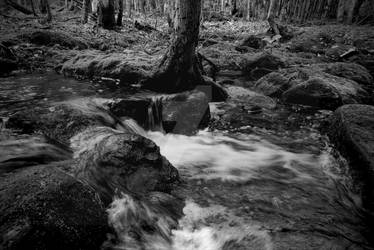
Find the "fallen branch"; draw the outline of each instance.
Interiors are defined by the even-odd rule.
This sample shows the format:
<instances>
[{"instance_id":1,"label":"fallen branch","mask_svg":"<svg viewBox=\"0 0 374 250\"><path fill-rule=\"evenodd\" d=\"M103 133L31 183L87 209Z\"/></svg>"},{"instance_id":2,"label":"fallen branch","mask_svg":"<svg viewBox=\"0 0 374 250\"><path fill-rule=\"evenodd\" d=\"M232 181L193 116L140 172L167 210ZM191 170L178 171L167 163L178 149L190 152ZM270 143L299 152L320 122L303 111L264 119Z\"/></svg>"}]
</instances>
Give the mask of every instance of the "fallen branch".
<instances>
[{"instance_id":1,"label":"fallen branch","mask_svg":"<svg viewBox=\"0 0 374 250\"><path fill-rule=\"evenodd\" d=\"M30 15L34 13L30 10L18 4L13 2L10 0L5 0L6 4L7 4L17 10L27 15Z\"/></svg>"}]
</instances>

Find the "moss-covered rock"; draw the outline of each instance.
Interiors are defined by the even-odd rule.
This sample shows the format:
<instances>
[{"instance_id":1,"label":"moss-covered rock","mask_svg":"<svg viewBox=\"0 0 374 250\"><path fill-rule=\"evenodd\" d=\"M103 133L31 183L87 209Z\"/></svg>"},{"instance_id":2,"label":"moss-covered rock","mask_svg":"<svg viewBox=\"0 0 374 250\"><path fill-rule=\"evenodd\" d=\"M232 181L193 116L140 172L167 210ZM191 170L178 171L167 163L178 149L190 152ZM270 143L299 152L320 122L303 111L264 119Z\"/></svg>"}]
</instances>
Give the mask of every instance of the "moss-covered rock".
<instances>
[{"instance_id":1,"label":"moss-covered rock","mask_svg":"<svg viewBox=\"0 0 374 250\"><path fill-rule=\"evenodd\" d=\"M0 177L0 235L0 249L99 249L106 239L106 235L110 230L107 224L107 214L100 201L92 190L86 185L65 173L55 166L48 165L25 168L16 173Z\"/></svg>"}]
</instances>

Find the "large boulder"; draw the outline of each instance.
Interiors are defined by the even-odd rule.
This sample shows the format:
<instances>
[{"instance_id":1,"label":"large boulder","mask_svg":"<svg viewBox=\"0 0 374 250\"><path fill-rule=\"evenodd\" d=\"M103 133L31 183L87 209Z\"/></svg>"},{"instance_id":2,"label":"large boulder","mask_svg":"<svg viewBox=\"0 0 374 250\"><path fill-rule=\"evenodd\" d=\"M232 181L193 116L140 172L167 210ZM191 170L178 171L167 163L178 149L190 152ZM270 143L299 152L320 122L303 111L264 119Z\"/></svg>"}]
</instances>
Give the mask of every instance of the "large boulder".
<instances>
[{"instance_id":1,"label":"large boulder","mask_svg":"<svg viewBox=\"0 0 374 250\"><path fill-rule=\"evenodd\" d=\"M160 153L159 147L149 139L133 133L126 133L106 127L89 128L71 139L71 145L74 151L74 157L76 162L74 166L73 172L76 177L90 184L100 195L105 204L109 204L114 195L120 195L121 192L139 195L144 195L152 191L170 191L173 184L179 180L179 176L177 171Z\"/></svg>"},{"instance_id":2,"label":"large boulder","mask_svg":"<svg viewBox=\"0 0 374 250\"><path fill-rule=\"evenodd\" d=\"M60 250L71 249L99 249L106 239L106 235L110 230L107 224L107 215L105 209L91 188L52 165L45 165L25 168L18 172L0 177L0 249L56 249Z\"/></svg>"},{"instance_id":3,"label":"large boulder","mask_svg":"<svg viewBox=\"0 0 374 250\"><path fill-rule=\"evenodd\" d=\"M258 53L253 55L249 55L244 58L241 63L241 69L245 75L249 76L252 80L257 80L267 74L282 68L286 67L286 63L280 59L280 58L269 53Z\"/></svg>"},{"instance_id":4,"label":"large boulder","mask_svg":"<svg viewBox=\"0 0 374 250\"><path fill-rule=\"evenodd\" d=\"M374 83L373 78L370 74L368 70L364 67L358 64L353 63L349 63L337 62L338 63L333 63L315 64L311 66L313 68L335 76L346 78L354 81L365 87L374 87Z\"/></svg>"},{"instance_id":5,"label":"large boulder","mask_svg":"<svg viewBox=\"0 0 374 250\"><path fill-rule=\"evenodd\" d=\"M275 73L273 73L258 80L255 85L255 89L270 96L283 98L282 99L289 103L306 105L319 108L334 109L343 104L365 103L369 101L369 93L362 88L357 82L346 78L335 76L316 69L312 67L297 67L293 68L283 69Z\"/></svg>"},{"instance_id":6,"label":"large boulder","mask_svg":"<svg viewBox=\"0 0 374 250\"><path fill-rule=\"evenodd\" d=\"M127 85L134 84L149 77L148 70L152 69L153 61L148 58L143 57L139 55L137 56L129 53L112 53L110 54L98 52L87 51L84 53L79 54L63 63L61 72L66 75L72 75L70 76L78 75L91 78L96 76L113 78L121 80L121 84Z\"/></svg>"},{"instance_id":7,"label":"large boulder","mask_svg":"<svg viewBox=\"0 0 374 250\"><path fill-rule=\"evenodd\" d=\"M348 157L351 162L351 164L358 172L362 173L362 178L366 178L366 185L368 185L367 193L370 208L374 206L374 106L364 105L359 105L345 105L336 110L331 120L331 124L328 131L329 138L344 155Z\"/></svg>"},{"instance_id":8,"label":"large boulder","mask_svg":"<svg viewBox=\"0 0 374 250\"><path fill-rule=\"evenodd\" d=\"M338 90L331 85L325 79L319 78L312 78L312 79L297 85L284 92L283 99L288 103L300 104L325 109L335 109L342 105L342 99L339 94Z\"/></svg>"}]
</instances>

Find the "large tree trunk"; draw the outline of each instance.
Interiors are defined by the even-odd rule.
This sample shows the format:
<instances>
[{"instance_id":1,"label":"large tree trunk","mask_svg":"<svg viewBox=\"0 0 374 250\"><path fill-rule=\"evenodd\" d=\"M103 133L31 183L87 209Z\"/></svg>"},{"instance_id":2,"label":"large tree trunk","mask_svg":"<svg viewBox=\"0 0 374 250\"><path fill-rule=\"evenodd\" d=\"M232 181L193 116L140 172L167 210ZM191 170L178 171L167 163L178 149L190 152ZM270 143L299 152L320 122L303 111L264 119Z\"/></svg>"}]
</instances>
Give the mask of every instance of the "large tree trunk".
<instances>
[{"instance_id":1,"label":"large tree trunk","mask_svg":"<svg viewBox=\"0 0 374 250\"><path fill-rule=\"evenodd\" d=\"M146 88L162 92L176 92L193 88L198 85L203 84L204 80L201 74L196 49L198 43L201 9L201 0L177 0L176 17L174 23L174 36L172 40L172 43L162 61L151 79L145 82L144 84Z\"/></svg>"},{"instance_id":2,"label":"large tree trunk","mask_svg":"<svg viewBox=\"0 0 374 250\"><path fill-rule=\"evenodd\" d=\"M98 26L102 26L105 29L113 29L115 25L115 13L114 0L99 0L97 8L98 16Z\"/></svg>"}]
</instances>

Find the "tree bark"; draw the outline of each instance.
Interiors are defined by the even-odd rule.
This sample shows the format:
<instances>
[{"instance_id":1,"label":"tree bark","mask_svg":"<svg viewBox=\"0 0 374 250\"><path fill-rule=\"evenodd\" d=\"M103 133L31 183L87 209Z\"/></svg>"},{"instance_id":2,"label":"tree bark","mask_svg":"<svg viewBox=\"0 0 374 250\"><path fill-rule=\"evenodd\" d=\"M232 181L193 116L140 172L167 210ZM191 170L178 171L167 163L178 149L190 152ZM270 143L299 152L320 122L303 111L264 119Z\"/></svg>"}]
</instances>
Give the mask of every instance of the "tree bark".
<instances>
[{"instance_id":1,"label":"tree bark","mask_svg":"<svg viewBox=\"0 0 374 250\"><path fill-rule=\"evenodd\" d=\"M144 87L157 91L164 92L176 92L194 88L195 86L205 83L199 68L198 57L196 52L196 48L198 43L201 9L201 0L177 0L176 17L174 23L174 35L172 39L172 43L157 69L152 78L144 83Z\"/></svg>"},{"instance_id":2,"label":"tree bark","mask_svg":"<svg viewBox=\"0 0 374 250\"><path fill-rule=\"evenodd\" d=\"M276 4L276 0L270 0L270 4L267 17L267 20L271 28L275 34L276 35L280 35L280 32L277 24L274 19L275 17Z\"/></svg>"},{"instance_id":3,"label":"tree bark","mask_svg":"<svg viewBox=\"0 0 374 250\"><path fill-rule=\"evenodd\" d=\"M84 24L88 22L88 17L90 5L90 0L83 0L82 13L83 13L82 20L82 21Z\"/></svg>"},{"instance_id":4,"label":"tree bark","mask_svg":"<svg viewBox=\"0 0 374 250\"><path fill-rule=\"evenodd\" d=\"M104 28L105 29L113 29L115 25L115 13L114 0L99 0L97 9L98 15L98 26L100 26Z\"/></svg>"},{"instance_id":5,"label":"tree bark","mask_svg":"<svg viewBox=\"0 0 374 250\"><path fill-rule=\"evenodd\" d=\"M33 13L33 15L37 17L38 15L36 13L34 4L33 0L29 0L29 1L31 8L31 9Z\"/></svg>"},{"instance_id":6,"label":"tree bark","mask_svg":"<svg viewBox=\"0 0 374 250\"><path fill-rule=\"evenodd\" d=\"M123 12L123 1L125 0L119 0L119 6L117 20L117 24L118 26L122 26Z\"/></svg>"}]
</instances>

